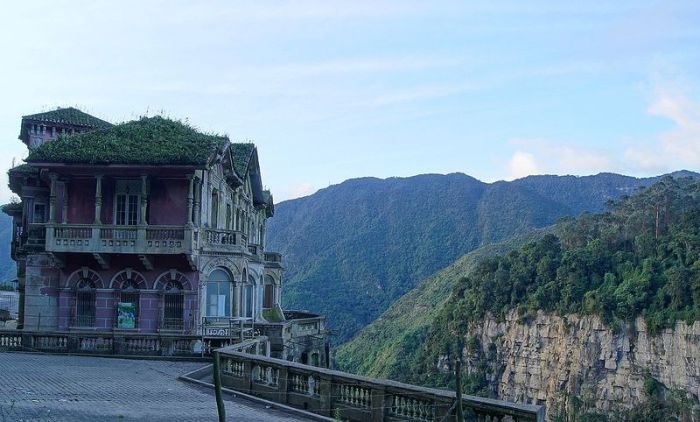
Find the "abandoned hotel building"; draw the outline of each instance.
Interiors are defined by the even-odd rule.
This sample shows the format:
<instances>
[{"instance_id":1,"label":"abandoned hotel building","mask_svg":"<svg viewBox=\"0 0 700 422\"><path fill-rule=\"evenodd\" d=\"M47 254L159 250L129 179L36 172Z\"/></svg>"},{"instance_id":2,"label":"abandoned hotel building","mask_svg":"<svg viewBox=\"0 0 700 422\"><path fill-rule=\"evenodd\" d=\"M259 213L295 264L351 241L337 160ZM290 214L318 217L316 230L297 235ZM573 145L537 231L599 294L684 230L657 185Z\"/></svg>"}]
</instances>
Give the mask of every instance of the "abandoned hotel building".
<instances>
[{"instance_id":1,"label":"abandoned hotel building","mask_svg":"<svg viewBox=\"0 0 700 422\"><path fill-rule=\"evenodd\" d=\"M234 336L268 336L271 356L318 366L328 366L328 346L322 316L301 311L285 311L281 309L282 256L265 250L266 220L275 214L272 193L263 189L256 147L251 143L231 143L227 137L202 133L184 123L156 116L114 125L71 107L22 117L19 139L30 149L26 163L9 170L9 187L21 200L5 205L2 210L13 218L12 258L17 262L17 276L20 289L20 314L17 328L36 332L138 334L201 337L202 342L221 344Z\"/></svg>"}]
</instances>

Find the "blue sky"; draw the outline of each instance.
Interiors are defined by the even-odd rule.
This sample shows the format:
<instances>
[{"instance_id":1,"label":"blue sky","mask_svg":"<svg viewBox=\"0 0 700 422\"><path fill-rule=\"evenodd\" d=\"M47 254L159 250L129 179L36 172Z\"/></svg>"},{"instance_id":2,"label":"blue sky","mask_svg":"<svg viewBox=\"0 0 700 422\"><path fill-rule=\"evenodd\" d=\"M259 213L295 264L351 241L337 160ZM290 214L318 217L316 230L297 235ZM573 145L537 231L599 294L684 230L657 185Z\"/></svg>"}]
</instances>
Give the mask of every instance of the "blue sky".
<instances>
[{"instance_id":1,"label":"blue sky","mask_svg":"<svg viewBox=\"0 0 700 422\"><path fill-rule=\"evenodd\" d=\"M259 146L264 184L273 190L277 201L300 196L349 178L367 176L386 177L433 173L463 172L486 181L517 178L530 174L591 174L608 171L644 176L684 168L698 171L700 163L700 2L560 2L498 2L346 1L239 2L129 1L25 1L3 6L4 23L0 28L0 49L3 59L0 111L1 165L5 169L26 156L26 149L17 138L21 116L61 106L75 106L114 123L156 113L184 119L204 130L228 134L235 141L253 140ZM0 199L10 199L4 176Z\"/></svg>"}]
</instances>

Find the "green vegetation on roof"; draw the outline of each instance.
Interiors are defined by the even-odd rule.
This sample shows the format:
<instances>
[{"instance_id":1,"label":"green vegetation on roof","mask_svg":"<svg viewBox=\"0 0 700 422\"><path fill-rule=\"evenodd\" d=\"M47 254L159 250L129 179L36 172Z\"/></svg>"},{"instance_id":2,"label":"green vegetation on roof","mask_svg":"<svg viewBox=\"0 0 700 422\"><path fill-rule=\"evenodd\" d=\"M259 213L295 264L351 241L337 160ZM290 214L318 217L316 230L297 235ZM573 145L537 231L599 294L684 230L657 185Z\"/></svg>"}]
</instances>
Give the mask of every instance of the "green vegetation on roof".
<instances>
[{"instance_id":1,"label":"green vegetation on roof","mask_svg":"<svg viewBox=\"0 0 700 422\"><path fill-rule=\"evenodd\" d=\"M205 165L214 154L229 142L226 137L202 133L184 123L159 116L155 116L132 121L116 125L109 128L77 134L60 136L57 140L43 144L30 152L27 162L47 162L73 164L96 164Z\"/></svg>"},{"instance_id":2,"label":"green vegetation on roof","mask_svg":"<svg viewBox=\"0 0 700 422\"><path fill-rule=\"evenodd\" d=\"M231 146L232 152L233 154L234 168L240 177L244 179L250 160L251 154L255 147L253 143L233 143Z\"/></svg>"},{"instance_id":3,"label":"green vegetation on roof","mask_svg":"<svg viewBox=\"0 0 700 422\"><path fill-rule=\"evenodd\" d=\"M262 315L265 320L269 322L283 322L285 319L283 313L278 305L273 308L267 309L263 309Z\"/></svg>"},{"instance_id":4,"label":"green vegetation on roof","mask_svg":"<svg viewBox=\"0 0 700 422\"><path fill-rule=\"evenodd\" d=\"M79 126L84 126L98 129L111 127L112 124L76 109L72 107L66 108L58 108L54 110L30 115L23 116L23 120L29 120L70 125Z\"/></svg>"},{"instance_id":5,"label":"green vegetation on roof","mask_svg":"<svg viewBox=\"0 0 700 422\"><path fill-rule=\"evenodd\" d=\"M35 167L30 166L29 164L24 163L13 167L8 170L8 174L17 174L24 173L33 174L38 173L39 169Z\"/></svg>"},{"instance_id":6,"label":"green vegetation on roof","mask_svg":"<svg viewBox=\"0 0 700 422\"><path fill-rule=\"evenodd\" d=\"M0 210L6 214L10 214L20 212L22 211L23 207L22 203L16 202L10 202L12 203L5 204L1 206L0 205Z\"/></svg>"}]
</instances>

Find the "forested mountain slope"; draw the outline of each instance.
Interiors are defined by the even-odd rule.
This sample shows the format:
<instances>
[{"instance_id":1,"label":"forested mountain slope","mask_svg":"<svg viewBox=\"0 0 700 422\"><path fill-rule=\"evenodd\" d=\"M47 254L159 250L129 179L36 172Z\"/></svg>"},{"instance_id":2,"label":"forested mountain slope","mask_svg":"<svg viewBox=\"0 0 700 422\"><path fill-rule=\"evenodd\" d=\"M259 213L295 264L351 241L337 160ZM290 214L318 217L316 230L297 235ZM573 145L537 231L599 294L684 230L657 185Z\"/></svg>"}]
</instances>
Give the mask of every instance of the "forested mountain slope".
<instances>
[{"instance_id":1,"label":"forested mountain slope","mask_svg":"<svg viewBox=\"0 0 700 422\"><path fill-rule=\"evenodd\" d=\"M534 230L524 235L517 236L509 240L481 247L459 258L455 263L420 282L418 286L398 299L379 317L362 329L349 341L340 346L335 352L335 364L342 370L376 378L405 379L407 370L411 368L429 334L430 330L458 280L471 273L481 260L518 248L527 242L537 239L552 231L550 227L544 229Z\"/></svg>"},{"instance_id":2,"label":"forested mountain slope","mask_svg":"<svg viewBox=\"0 0 700 422\"><path fill-rule=\"evenodd\" d=\"M623 411L635 420L665 420L697 404L700 321L700 181L666 178L637 195L617 202L610 212L563 221L541 239L505 255L484 259L456 283L450 296L435 313L432 324L420 342L403 339L402 350L418 350L407 356L392 376L402 381L441 386L453 384L451 361L456 356L463 356L469 371L464 381L467 392L511 400L547 402L549 408L584 413ZM577 409L571 409L573 398L579 400Z\"/></svg>"},{"instance_id":3,"label":"forested mountain slope","mask_svg":"<svg viewBox=\"0 0 700 422\"><path fill-rule=\"evenodd\" d=\"M268 227L268 248L283 253L286 267L283 299L285 308L306 309L325 314L330 328L336 333L334 343L342 343L388 308L395 300L416 286L419 281L454 262L457 258L474 249L552 224L561 217L578 215L582 210L601 211L608 200L618 198L654 182L657 178L641 179L611 174L582 177L564 176L534 176L512 182L484 183L463 174L425 175L406 178L375 179L371 178L355 179L324 189L310 196L280 203Z\"/></svg>"}]
</instances>

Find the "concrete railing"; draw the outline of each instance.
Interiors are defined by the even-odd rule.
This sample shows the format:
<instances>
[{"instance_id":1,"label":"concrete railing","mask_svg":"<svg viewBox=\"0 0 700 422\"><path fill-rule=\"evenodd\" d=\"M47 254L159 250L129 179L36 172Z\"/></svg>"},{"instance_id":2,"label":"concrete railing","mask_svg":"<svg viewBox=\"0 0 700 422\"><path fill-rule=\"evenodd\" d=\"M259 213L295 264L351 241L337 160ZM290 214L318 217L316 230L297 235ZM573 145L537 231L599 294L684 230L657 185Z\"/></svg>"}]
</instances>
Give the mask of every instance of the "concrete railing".
<instances>
[{"instance_id":1,"label":"concrete railing","mask_svg":"<svg viewBox=\"0 0 700 422\"><path fill-rule=\"evenodd\" d=\"M204 250L224 252L238 251L243 252L247 246L247 238L243 232L233 230L215 229L202 229L200 232L200 245Z\"/></svg>"},{"instance_id":2,"label":"concrete railing","mask_svg":"<svg viewBox=\"0 0 700 422\"><path fill-rule=\"evenodd\" d=\"M455 393L450 391L427 388L385 380L373 379L336 371L246 353L230 348L217 349L220 357L220 373L223 386L253 396L306 410L327 417L335 417L339 415L342 420L357 421L431 421L454 420ZM469 396L463 396L463 405L465 420L516 421L544 421L544 407Z\"/></svg>"},{"instance_id":3,"label":"concrete railing","mask_svg":"<svg viewBox=\"0 0 700 422\"><path fill-rule=\"evenodd\" d=\"M87 224L46 224L46 250L52 252L118 253L139 254L191 254L193 249L193 242L192 238L193 230L184 226L131 226Z\"/></svg>"},{"instance_id":4,"label":"concrete railing","mask_svg":"<svg viewBox=\"0 0 700 422\"><path fill-rule=\"evenodd\" d=\"M150 356L193 357L200 357L211 352L210 346L199 336L108 332L37 332L21 330L0 330L0 350L32 351L85 354Z\"/></svg>"}]
</instances>

